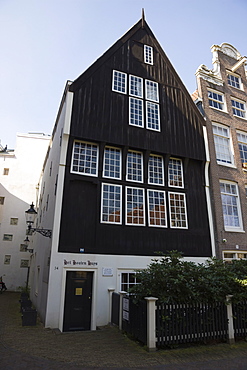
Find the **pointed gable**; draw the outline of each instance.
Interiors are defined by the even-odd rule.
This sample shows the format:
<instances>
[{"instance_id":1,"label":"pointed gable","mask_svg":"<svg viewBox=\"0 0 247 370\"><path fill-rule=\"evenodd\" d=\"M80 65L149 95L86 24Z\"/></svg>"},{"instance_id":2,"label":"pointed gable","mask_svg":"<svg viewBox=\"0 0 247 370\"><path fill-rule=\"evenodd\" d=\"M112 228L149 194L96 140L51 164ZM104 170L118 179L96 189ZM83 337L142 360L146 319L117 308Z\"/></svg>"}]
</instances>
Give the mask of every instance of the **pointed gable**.
<instances>
[{"instance_id":1,"label":"pointed gable","mask_svg":"<svg viewBox=\"0 0 247 370\"><path fill-rule=\"evenodd\" d=\"M154 150L154 143L157 151L162 151L166 148L167 153L199 159L203 159L205 155L202 130L204 121L194 105L190 96L166 55L145 20L141 19L121 38L81 75L73 83L69 89L74 92L74 103L75 107L72 119L71 134L76 137L93 137L97 140L105 142L114 142L118 145L131 145L139 147L145 146L148 150ZM144 121L144 126L134 127L129 124L130 118L130 95L129 86L130 76L141 77L144 91L146 81L155 81L158 85L160 130L146 130ZM123 94L114 92L112 88L113 71L118 71L124 74L126 81L126 90ZM145 61L145 50L147 46L152 52L152 62ZM142 105L148 104L144 98Z\"/></svg>"}]
</instances>

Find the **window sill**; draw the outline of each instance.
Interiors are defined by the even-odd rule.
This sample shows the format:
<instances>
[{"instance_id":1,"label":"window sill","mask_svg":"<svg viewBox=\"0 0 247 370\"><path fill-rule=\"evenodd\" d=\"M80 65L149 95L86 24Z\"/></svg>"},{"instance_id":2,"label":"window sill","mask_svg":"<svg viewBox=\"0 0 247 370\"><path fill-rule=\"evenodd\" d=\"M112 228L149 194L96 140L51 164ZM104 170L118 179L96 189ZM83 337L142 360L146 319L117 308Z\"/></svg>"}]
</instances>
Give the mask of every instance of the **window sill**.
<instances>
[{"instance_id":1,"label":"window sill","mask_svg":"<svg viewBox=\"0 0 247 370\"><path fill-rule=\"evenodd\" d=\"M244 233L246 232L241 228L238 229L230 228L225 227L225 231L228 232Z\"/></svg>"},{"instance_id":2,"label":"window sill","mask_svg":"<svg viewBox=\"0 0 247 370\"><path fill-rule=\"evenodd\" d=\"M236 165L232 164L225 163L223 162L217 161L217 164L222 166L230 168L237 169Z\"/></svg>"}]
</instances>

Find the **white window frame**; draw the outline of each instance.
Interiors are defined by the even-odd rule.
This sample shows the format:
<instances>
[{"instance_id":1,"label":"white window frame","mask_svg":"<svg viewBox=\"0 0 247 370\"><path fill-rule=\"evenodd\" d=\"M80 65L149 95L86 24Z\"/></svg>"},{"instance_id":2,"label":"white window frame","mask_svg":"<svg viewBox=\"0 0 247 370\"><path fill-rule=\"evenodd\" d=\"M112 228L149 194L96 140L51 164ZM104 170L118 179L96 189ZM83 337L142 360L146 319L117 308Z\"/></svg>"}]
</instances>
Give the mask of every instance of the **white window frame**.
<instances>
[{"instance_id":1,"label":"white window frame","mask_svg":"<svg viewBox=\"0 0 247 370\"><path fill-rule=\"evenodd\" d=\"M143 177L144 179L143 170L143 153L138 151L130 150L129 150L127 154L126 165L126 181L136 182L139 183L143 183ZM134 162L130 162L130 154L137 154L139 158L140 155L140 163L137 163L137 165L141 165L141 167L140 169L138 168L136 169L132 166L129 165ZM140 171L141 173L141 180L138 180L131 178L130 173L132 176L136 175L135 176L139 177L139 174L133 174L133 172L134 170L139 172ZM129 168L132 171L130 172L128 171Z\"/></svg>"},{"instance_id":2,"label":"white window frame","mask_svg":"<svg viewBox=\"0 0 247 370\"><path fill-rule=\"evenodd\" d=\"M153 101L151 102L159 103L159 90L158 83L154 81L145 79L145 96L146 100Z\"/></svg>"},{"instance_id":3,"label":"white window frame","mask_svg":"<svg viewBox=\"0 0 247 370\"><path fill-rule=\"evenodd\" d=\"M183 166L183 163L181 159L179 158L171 157L169 158L168 169L168 186L171 187L180 188L184 188ZM177 185L172 183L172 181L177 182L181 182L181 185ZM181 180L175 180L170 177L173 176L173 178L179 177L180 178L181 176ZM180 168L178 170L177 168L178 164L180 164ZM171 168L170 166L172 163L173 167ZM175 173L177 172L180 172L180 174ZM174 167L175 165L175 169Z\"/></svg>"},{"instance_id":4,"label":"white window frame","mask_svg":"<svg viewBox=\"0 0 247 370\"><path fill-rule=\"evenodd\" d=\"M73 144L73 148L71 160L71 173L88 176L98 177L98 165L99 149L98 145L95 143L77 140L75 140ZM96 161L95 173L92 173L92 168L90 164L90 172L81 171L77 171L72 168L75 166L75 164L79 169L79 161L81 160L82 164L84 160L80 159L80 155L79 153L75 153L75 144L77 143L81 144L85 144L88 146L93 146L97 148L97 152ZM78 163L76 165L75 163L74 161L78 161ZM78 158L75 158L75 155L78 155ZM81 165L81 166L85 168L85 167Z\"/></svg>"},{"instance_id":5,"label":"white window frame","mask_svg":"<svg viewBox=\"0 0 247 370\"><path fill-rule=\"evenodd\" d=\"M233 250L225 250L223 251L222 252L222 256L224 261L229 262L233 261L234 260L239 260L243 259L246 260L247 258L247 251L237 250L239 251ZM234 256L232 257L226 257L224 256L228 254L232 254ZM246 257L241 257L241 255L244 255L245 253Z\"/></svg>"},{"instance_id":6,"label":"white window frame","mask_svg":"<svg viewBox=\"0 0 247 370\"><path fill-rule=\"evenodd\" d=\"M186 201L186 197L185 193L173 192L168 192L169 211L170 221L170 228L177 229L188 229L187 209ZM172 207L175 208L181 208L179 204L171 205L171 195L179 196L181 199L177 200L180 202L181 200L184 204L184 208L185 212L183 213L179 212L172 212ZM173 225L173 223L175 219L171 217L173 213L176 216L180 214L180 215L184 215L186 217L183 219L178 219L174 222L184 222L185 224L185 226L178 226L177 224Z\"/></svg>"},{"instance_id":7,"label":"white window frame","mask_svg":"<svg viewBox=\"0 0 247 370\"><path fill-rule=\"evenodd\" d=\"M126 186L126 194L125 201L126 205L125 210L126 215L125 216L125 224L128 226L145 226L145 193L143 188L132 187L130 186ZM128 189L131 189L132 191L132 197L137 197L140 195L133 195L133 191L139 191L142 193L143 203L142 202L143 208L142 207L143 214L141 218L143 218L143 223L128 222L128 218L131 217L132 219L132 220L137 217L132 216L128 216ZM132 203L136 203L139 204L136 202L132 201ZM140 218L138 214L137 218ZM132 210L131 212L133 212L133 207Z\"/></svg>"},{"instance_id":8,"label":"white window frame","mask_svg":"<svg viewBox=\"0 0 247 370\"><path fill-rule=\"evenodd\" d=\"M239 131L237 131L238 146L239 148L240 156L242 164L242 167L247 170L247 132ZM241 144L241 149L240 147ZM245 148L242 147L244 146Z\"/></svg>"},{"instance_id":9,"label":"white window frame","mask_svg":"<svg viewBox=\"0 0 247 370\"><path fill-rule=\"evenodd\" d=\"M150 101L146 101L146 127L147 129L160 132L160 119L159 108L159 104ZM155 109L156 111L156 112L154 111ZM153 126L155 127L152 127Z\"/></svg>"},{"instance_id":10,"label":"white window frame","mask_svg":"<svg viewBox=\"0 0 247 370\"><path fill-rule=\"evenodd\" d=\"M148 45L144 45L144 62L147 64L153 65L153 47L152 47Z\"/></svg>"},{"instance_id":11,"label":"white window frame","mask_svg":"<svg viewBox=\"0 0 247 370\"><path fill-rule=\"evenodd\" d=\"M140 128L144 128L144 116L143 101L144 100L133 97L129 97L129 125L135 126ZM135 107L133 107L132 103L135 104ZM135 108L138 103L139 107ZM137 115L136 112L136 111L138 111Z\"/></svg>"},{"instance_id":12,"label":"white window frame","mask_svg":"<svg viewBox=\"0 0 247 370\"><path fill-rule=\"evenodd\" d=\"M224 226L225 231L236 232L243 232L242 214L241 209L239 194L238 187L237 183L226 180L220 180L220 190L221 198L222 210ZM233 216L231 217L237 216L239 226L227 225L226 222L226 217L228 216ZM231 192L230 193L226 191L223 192L221 189L221 184L229 185L230 187L234 186L236 190L235 193ZM230 197L223 205L223 201L222 196L224 195ZM234 215L234 208L237 209L237 215ZM223 209L225 209L230 213L225 214ZM233 199L236 199L236 203L232 202ZM230 198L231 199L231 203L229 203Z\"/></svg>"},{"instance_id":13,"label":"white window frame","mask_svg":"<svg viewBox=\"0 0 247 370\"><path fill-rule=\"evenodd\" d=\"M120 179L121 181L122 173L122 153L121 149L116 147L106 146L104 149L103 169L103 177L107 178ZM106 164L106 159L107 161L106 154L106 150L111 150L116 153L119 152L119 167L117 165L118 160L115 158L109 158L109 163ZM108 173L114 172L115 175L117 173L116 169L119 168L119 172L119 176L107 176L105 172L106 172L106 166L108 166L110 167L108 171L110 172ZM113 167L113 171L110 170L111 167Z\"/></svg>"},{"instance_id":14,"label":"white window frame","mask_svg":"<svg viewBox=\"0 0 247 370\"><path fill-rule=\"evenodd\" d=\"M139 98L143 98L143 78L142 78L138 76L133 75L129 75L129 95L132 96ZM134 93L133 94L132 89L133 82L135 85L135 89L134 90L138 91L136 92L138 93ZM140 90L139 93L138 90L139 90Z\"/></svg>"},{"instance_id":15,"label":"white window frame","mask_svg":"<svg viewBox=\"0 0 247 370\"><path fill-rule=\"evenodd\" d=\"M235 88L239 90L243 90L242 80L241 79L240 75L235 74L229 71L227 71L227 79L228 85ZM238 81L233 80L231 77L235 78L233 79L238 79ZM237 85L238 83L239 87L235 85Z\"/></svg>"},{"instance_id":16,"label":"white window frame","mask_svg":"<svg viewBox=\"0 0 247 370\"><path fill-rule=\"evenodd\" d=\"M114 224L121 225L122 223L122 186L120 185L106 183L102 183L101 192L101 209L100 222L106 224ZM120 199L118 199L113 196L112 198L108 197L106 200L104 197L104 192L107 191L103 188L106 186L108 187L119 188L120 190ZM109 221L109 216L113 215L115 219L116 212L119 210L119 221ZM104 208L105 208L109 209L113 207L114 211L113 213L105 212L104 213ZM110 201L114 202L113 203L113 206L109 206ZM108 220L104 220L104 216L108 216ZM116 206L116 202L119 202L119 207ZM114 195L117 193L115 191L111 193ZM108 201L107 205L103 202Z\"/></svg>"},{"instance_id":17,"label":"white window frame","mask_svg":"<svg viewBox=\"0 0 247 370\"><path fill-rule=\"evenodd\" d=\"M129 288L130 288L138 284L139 284L136 280L136 271L132 270L131 270L125 269L127 270L119 270L119 287L120 291L126 291L128 293ZM123 283L123 274L127 274L127 280L129 280L125 283ZM129 281L132 274L134 276L134 281L133 283ZM124 289L124 285L127 285L127 289Z\"/></svg>"},{"instance_id":18,"label":"white window frame","mask_svg":"<svg viewBox=\"0 0 247 370\"><path fill-rule=\"evenodd\" d=\"M149 155L148 166L148 184L152 184L162 186L164 185L164 163L163 158L161 155L151 154ZM154 158L160 159L161 161L161 166L157 165L157 163L153 163L151 167L150 161L151 157ZM157 179L162 181L160 182L151 181L152 178ZM161 177L157 176L154 175L157 174L159 175L159 169L161 169ZM153 174L151 177L151 169Z\"/></svg>"},{"instance_id":19,"label":"white window frame","mask_svg":"<svg viewBox=\"0 0 247 370\"><path fill-rule=\"evenodd\" d=\"M128 93L127 92L127 74L123 72L115 70L113 70L112 85L112 91L124 94ZM124 82L124 88L119 88L123 82L119 81L121 82L117 83L117 87L115 87L115 80L119 78L121 75Z\"/></svg>"},{"instance_id":20,"label":"white window frame","mask_svg":"<svg viewBox=\"0 0 247 370\"><path fill-rule=\"evenodd\" d=\"M216 160L219 165L222 165L230 167L235 167L234 160L234 154L232 141L230 127L216 122L212 122L212 127L216 156ZM228 153L220 151L220 147L226 148L228 149ZM227 130L227 136L223 134L223 130ZM214 125L217 129L217 133L214 132ZM226 156L224 159L224 155L229 156L229 161L228 161ZM220 145L220 139L222 143Z\"/></svg>"},{"instance_id":21,"label":"white window frame","mask_svg":"<svg viewBox=\"0 0 247 370\"><path fill-rule=\"evenodd\" d=\"M208 89L208 95L209 107L217 110L223 112L221 111L226 112L226 107L224 93L222 93L216 90L210 89ZM222 105L222 108L217 107L210 105L210 101L214 102L219 105ZM209 97L209 93L218 95L215 97ZM222 97L222 101L218 99L217 100L217 96L221 96Z\"/></svg>"},{"instance_id":22,"label":"white window frame","mask_svg":"<svg viewBox=\"0 0 247 370\"><path fill-rule=\"evenodd\" d=\"M166 201L166 195L165 191L154 189L149 189L147 190L148 210L148 226L151 227L156 227L167 228L167 220ZM159 203L150 203L150 198L151 192L156 193L162 194L163 196L164 201L163 208L164 206L164 211L160 210L160 206L162 206L158 198ZM157 210L153 208L150 208L153 206L158 206ZM164 215L164 217L161 217L162 212ZM159 220L160 223L155 223ZM164 222L164 224L162 224L162 219ZM153 224L151 220L155 222ZM153 211L153 215L152 217L152 213ZM155 217L158 216L160 217Z\"/></svg>"},{"instance_id":23,"label":"white window frame","mask_svg":"<svg viewBox=\"0 0 247 370\"><path fill-rule=\"evenodd\" d=\"M232 111L234 116L245 120L247 119L246 108L246 102L241 100L234 97L231 97ZM244 106L243 107L239 107L238 105L240 104ZM239 114L236 114L236 112L239 112ZM235 114L234 112L235 110Z\"/></svg>"}]
</instances>

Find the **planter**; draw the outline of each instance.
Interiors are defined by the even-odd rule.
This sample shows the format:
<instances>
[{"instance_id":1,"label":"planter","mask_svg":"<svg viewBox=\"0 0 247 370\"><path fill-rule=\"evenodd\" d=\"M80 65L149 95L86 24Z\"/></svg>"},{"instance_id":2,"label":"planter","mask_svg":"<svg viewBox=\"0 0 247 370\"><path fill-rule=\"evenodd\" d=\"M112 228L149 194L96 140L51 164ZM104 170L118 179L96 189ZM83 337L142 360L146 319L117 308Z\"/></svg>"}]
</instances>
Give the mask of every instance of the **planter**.
<instances>
[{"instance_id":1,"label":"planter","mask_svg":"<svg viewBox=\"0 0 247 370\"><path fill-rule=\"evenodd\" d=\"M24 307L22 311L22 326L36 326L37 320L37 310L30 307Z\"/></svg>"}]
</instances>

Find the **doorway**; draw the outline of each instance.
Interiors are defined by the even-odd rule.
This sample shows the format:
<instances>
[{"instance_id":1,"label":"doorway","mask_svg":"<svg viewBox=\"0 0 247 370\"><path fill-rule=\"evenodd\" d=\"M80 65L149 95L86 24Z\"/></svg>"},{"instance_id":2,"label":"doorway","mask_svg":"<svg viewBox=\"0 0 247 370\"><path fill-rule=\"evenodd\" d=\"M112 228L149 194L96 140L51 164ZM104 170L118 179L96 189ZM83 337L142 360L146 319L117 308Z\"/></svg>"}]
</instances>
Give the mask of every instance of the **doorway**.
<instances>
[{"instance_id":1,"label":"doorway","mask_svg":"<svg viewBox=\"0 0 247 370\"><path fill-rule=\"evenodd\" d=\"M89 271L67 271L66 280L65 297L64 316L64 320L63 331L74 331L91 330L91 316L92 298L92 294L93 272Z\"/></svg>"}]
</instances>

